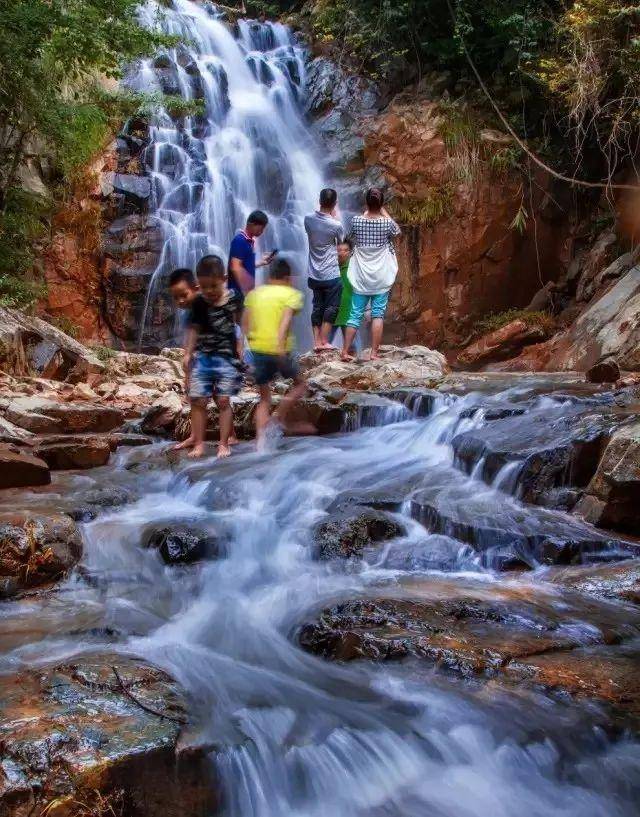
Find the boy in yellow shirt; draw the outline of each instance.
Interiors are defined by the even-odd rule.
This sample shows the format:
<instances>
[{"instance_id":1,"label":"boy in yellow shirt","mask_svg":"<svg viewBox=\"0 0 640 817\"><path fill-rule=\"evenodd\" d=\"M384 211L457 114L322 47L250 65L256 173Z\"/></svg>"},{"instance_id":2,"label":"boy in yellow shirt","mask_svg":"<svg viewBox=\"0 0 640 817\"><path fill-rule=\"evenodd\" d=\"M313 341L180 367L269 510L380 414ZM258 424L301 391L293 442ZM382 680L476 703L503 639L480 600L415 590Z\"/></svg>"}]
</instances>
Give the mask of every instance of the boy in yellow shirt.
<instances>
[{"instance_id":1,"label":"boy in yellow shirt","mask_svg":"<svg viewBox=\"0 0 640 817\"><path fill-rule=\"evenodd\" d=\"M278 375L293 380L294 386L283 399L276 413L279 421L286 426L286 418L295 402L306 393L306 385L300 374L298 365L293 355L294 343L291 330L293 318L303 307L302 294L292 286L292 270L286 259L280 259L273 264L267 283L249 292L246 297L243 316L243 330L247 338L252 355L255 381L259 388L260 400L255 416L257 441L260 446L264 439L265 431L270 419L272 397L271 384Z\"/></svg>"}]
</instances>

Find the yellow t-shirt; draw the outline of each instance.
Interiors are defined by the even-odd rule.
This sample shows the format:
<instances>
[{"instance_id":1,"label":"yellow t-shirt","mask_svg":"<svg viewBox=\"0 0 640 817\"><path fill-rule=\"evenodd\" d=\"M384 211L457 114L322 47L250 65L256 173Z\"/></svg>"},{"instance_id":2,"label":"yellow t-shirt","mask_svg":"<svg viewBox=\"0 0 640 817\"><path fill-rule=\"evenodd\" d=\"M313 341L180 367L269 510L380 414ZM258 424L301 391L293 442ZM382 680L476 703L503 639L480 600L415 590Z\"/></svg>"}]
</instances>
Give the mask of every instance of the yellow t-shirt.
<instances>
[{"instance_id":1,"label":"yellow t-shirt","mask_svg":"<svg viewBox=\"0 0 640 817\"><path fill-rule=\"evenodd\" d=\"M289 308L297 312L301 310L303 305L303 298L299 291L287 285L279 284L268 284L257 287L246 296L245 305L249 312L248 341L251 350L258 353L273 355L278 354L278 336L279 330L285 310ZM294 347L293 338L290 332L287 342L287 350L291 351Z\"/></svg>"}]
</instances>

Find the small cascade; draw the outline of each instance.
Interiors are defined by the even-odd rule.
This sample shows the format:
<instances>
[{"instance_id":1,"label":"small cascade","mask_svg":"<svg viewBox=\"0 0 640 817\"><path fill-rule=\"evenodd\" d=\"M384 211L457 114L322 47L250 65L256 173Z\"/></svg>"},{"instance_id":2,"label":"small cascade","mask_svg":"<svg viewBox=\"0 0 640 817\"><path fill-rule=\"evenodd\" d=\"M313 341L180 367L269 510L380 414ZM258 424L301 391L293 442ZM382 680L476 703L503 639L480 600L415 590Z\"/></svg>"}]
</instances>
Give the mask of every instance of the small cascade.
<instances>
[{"instance_id":1,"label":"small cascade","mask_svg":"<svg viewBox=\"0 0 640 817\"><path fill-rule=\"evenodd\" d=\"M226 260L231 239L253 209L263 209L270 218L269 228L259 243L259 253L276 249L291 256L300 272L304 268L306 244L302 217L314 207L322 182L309 133L302 117L300 105L305 85L305 53L288 28L278 23L239 20L234 33L213 4L174 0L169 8L150 0L142 8L141 15L145 24L181 38L182 43L134 66L126 80L128 87L147 92L160 92L202 102L203 113L174 120L166 110L160 110L152 123L143 162L151 181L150 215L161 231L163 246L148 288L138 340L142 345L149 331L149 318L155 300L163 295L167 272L176 267L194 268L200 257L211 252ZM301 319L297 328L302 347L309 343L307 321Z\"/></svg>"}]
</instances>

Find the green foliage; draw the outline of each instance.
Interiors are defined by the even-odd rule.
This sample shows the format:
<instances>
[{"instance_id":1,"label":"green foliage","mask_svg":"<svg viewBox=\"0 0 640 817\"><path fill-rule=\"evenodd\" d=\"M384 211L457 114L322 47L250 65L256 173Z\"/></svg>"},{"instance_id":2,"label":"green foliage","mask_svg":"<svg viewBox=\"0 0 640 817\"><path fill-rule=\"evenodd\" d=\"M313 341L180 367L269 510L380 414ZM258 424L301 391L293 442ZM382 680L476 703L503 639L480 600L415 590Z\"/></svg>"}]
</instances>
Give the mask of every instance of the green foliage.
<instances>
[{"instance_id":1,"label":"green foliage","mask_svg":"<svg viewBox=\"0 0 640 817\"><path fill-rule=\"evenodd\" d=\"M516 145L508 145L498 149L491 154L489 162L492 171L498 175L503 176L519 167L523 153L521 149Z\"/></svg>"},{"instance_id":2,"label":"green foliage","mask_svg":"<svg viewBox=\"0 0 640 817\"><path fill-rule=\"evenodd\" d=\"M480 4L474 0L450 0L457 16L455 25L446 0L325 0L318 4L314 19L316 34L326 41L338 43L342 55L362 65L378 78L387 78L396 72L404 77L419 74L422 66L427 65L452 69L458 74L468 74L462 48L463 39L471 49L481 69L490 72L512 72L535 54L552 30L548 7L529 0L486 0Z\"/></svg>"},{"instance_id":3,"label":"green foliage","mask_svg":"<svg viewBox=\"0 0 640 817\"><path fill-rule=\"evenodd\" d=\"M50 202L32 194L19 190L12 189L6 198L4 210L0 210L0 305L7 307L29 307L44 295L44 286L38 281L30 280L29 276L33 263L34 244L45 236L47 227L46 221L51 206Z\"/></svg>"},{"instance_id":4,"label":"green foliage","mask_svg":"<svg viewBox=\"0 0 640 817\"><path fill-rule=\"evenodd\" d=\"M542 329L546 335L551 335L555 328L555 322L553 317L549 313L542 311L529 311L521 309L511 309L506 311L487 315L474 324L474 335L484 335L498 330L516 320L521 320L529 327L534 327Z\"/></svg>"},{"instance_id":5,"label":"green foliage","mask_svg":"<svg viewBox=\"0 0 640 817\"><path fill-rule=\"evenodd\" d=\"M431 188L423 199L404 199L394 202L391 206L394 217L403 225L431 226L450 213L453 205L453 191L450 185Z\"/></svg>"},{"instance_id":6,"label":"green foliage","mask_svg":"<svg viewBox=\"0 0 640 817\"><path fill-rule=\"evenodd\" d=\"M45 316L46 320L58 329L70 337L75 339L79 336L80 330L77 324L72 320L66 316Z\"/></svg>"},{"instance_id":7,"label":"green foliage","mask_svg":"<svg viewBox=\"0 0 640 817\"><path fill-rule=\"evenodd\" d=\"M92 351L101 362L106 363L113 359L117 356L117 352L113 349L109 347L100 345L92 346Z\"/></svg>"},{"instance_id":8,"label":"green foliage","mask_svg":"<svg viewBox=\"0 0 640 817\"><path fill-rule=\"evenodd\" d=\"M106 94L98 88L97 77L118 77L124 64L174 40L142 28L137 19L137 0L13 0L0 3L0 64L2 68L0 78L0 297L5 304L28 306L39 297L41 286L28 280L32 270L35 244L46 232L51 205L21 191L19 175L26 155L35 151L47 157L50 185L64 189L73 180L75 171L84 165L103 147L112 123L113 107L105 104Z\"/></svg>"}]
</instances>

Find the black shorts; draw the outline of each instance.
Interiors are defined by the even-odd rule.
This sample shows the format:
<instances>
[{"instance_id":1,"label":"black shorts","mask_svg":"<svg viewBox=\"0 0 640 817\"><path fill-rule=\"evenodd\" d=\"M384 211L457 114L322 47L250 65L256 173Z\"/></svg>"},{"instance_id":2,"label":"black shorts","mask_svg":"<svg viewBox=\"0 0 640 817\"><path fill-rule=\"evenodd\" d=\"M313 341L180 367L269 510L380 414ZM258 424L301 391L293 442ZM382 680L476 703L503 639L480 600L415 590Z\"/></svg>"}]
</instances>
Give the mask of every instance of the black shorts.
<instances>
[{"instance_id":1,"label":"black shorts","mask_svg":"<svg viewBox=\"0 0 640 817\"><path fill-rule=\"evenodd\" d=\"M252 358L254 373L254 378L257 385L261 386L269 384L279 375L285 379L296 379L299 375L300 371L297 362L292 355L288 354L284 356L271 355L254 352L252 352Z\"/></svg>"},{"instance_id":2,"label":"black shorts","mask_svg":"<svg viewBox=\"0 0 640 817\"><path fill-rule=\"evenodd\" d=\"M342 291L342 279L340 277L327 281L320 281L310 278L308 280L308 284L313 293L313 303L311 317L312 326L318 327L325 323L333 324L337 317L341 301Z\"/></svg>"}]
</instances>

